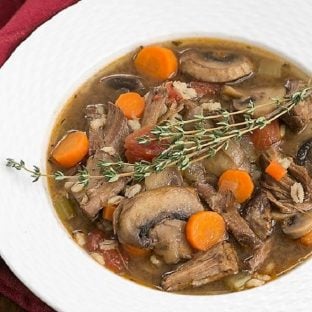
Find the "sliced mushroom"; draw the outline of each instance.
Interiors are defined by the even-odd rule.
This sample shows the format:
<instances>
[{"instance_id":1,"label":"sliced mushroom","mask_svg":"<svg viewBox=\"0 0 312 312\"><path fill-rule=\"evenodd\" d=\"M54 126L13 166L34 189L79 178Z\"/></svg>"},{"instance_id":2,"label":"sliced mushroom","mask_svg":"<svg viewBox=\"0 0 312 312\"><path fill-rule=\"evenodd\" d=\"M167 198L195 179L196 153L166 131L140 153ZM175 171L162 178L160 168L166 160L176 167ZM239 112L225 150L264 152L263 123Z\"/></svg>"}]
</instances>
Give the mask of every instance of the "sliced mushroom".
<instances>
[{"instance_id":1,"label":"sliced mushroom","mask_svg":"<svg viewBox=\"0 0 312 312\"><path fill-rule=\"evenodd\" d=\"M228 85L224 85L224 87L222 89L222 94L227 96L231 98L238 99L242 98L243 97L243 93L240 92L238 88L234 88L234 87Z\"/></svg>"},{"instance_id":2,"label":"sliced mushroom","mask_svg":"<svg viewBox=\"0 0 312 312\"><path fill-rule=\"evenodd\" d=\"M183 52L180 59L182 72L184 72L201 81L219 83L233 81L252 74L253 70L253 64L246 56L229 51L205 51L207 52L191 49Z\"/></svg>"},{"instance_id":3,"label":"sliced mushroom","mask_svg":"<svg viewBox=\"0 0 312 312\"><path fill-rule=\"evenodd\" d=\"M299 238L312 231L312 212L307 212L303 213L299 213L289 218L283 222L282 227L283 232L287 235L294 239L295 239Z\"/></svg>"},{"instance_id":4,"label":"sliced mushroom","mask_svg":"<svg viewBox=\"0 0 312 312\"><path fill-rule=\"evenodd\" d=\"M122 89L129 91L136 91L145 89L145 88L142 82L142 78L138 76L130 74L114 74L112 75L107 76L100 78L100 82L105 84L109 86L109 87L117 90Z\"/></svg>"},{"instance_id":5,"label":"sliced mushroom","mask_svg":"<svg viewBox=\"0 0 312 312\"><path fill-rule=\"evenodd\" d=\"M146 190L150 190L166 186L181 186L183 182L183 177L182 179L181 173L177 168L173 167L170 167L166 168L162 171L158 173L153 173L149 176L145 178L145 182Z\"/></svg>"},{"instance_id":6,"label":"sliced mushroom","mask_svg":"<svg viewBox=\"0 0 312 312\"><path fill-rule=\"evenodd\" d=\"M303 166L304 166L308 163L311 163L312 161L312 138L303 143L298 150L296 157L296 161L298 165ZM308 164L311 166L312 164Z\"/></svg>"},{"instance_id":7,"label":"sliced mushroom","mask_svg":"<svg viewBox=\"0 0 312 312\"><path fill-rule=\"evenodd\" d=\"M169 263L177 263L183 259L190 259L192 254L192 249L188 243L185 236L185 229L186 221L178 220L164 220L163 222L159 223L153 228L150 230L149 235L152 241L153 249L155 254L163 257L164 262Z\"/></svg>"},{"instance_id":8,"label":"sliced mushroom","mask_svg":"<svg viewBox=\"0 0 312 312\"><path fill-rule=\"evenodd\" d=\"M256 109L255 110L253 115L256 117L264 116L272 112L276 107L272 100L274 98L282 98L286 92L285 88L283 86L279 87L264 87L248 88L247 90L237 89L237 91L244 95L241 98L233 101L234 108L237 110L245 109L250 102L253 102ZM272 102L272 105L268 105L261 107L258 106Z\"/></svg>"},{"instance_id":9,"label":"sliced mushroom","mask_svg":"<svg viewBox=\"0 0 312 312\"><path fill-rule=\"evenodd\" d=\"M159 223L166 219L172 219L185 220L191 215L204 209L198 198L194 189L181 187L169 186L144 192L139 194L133 198L122 201L114 213L114 230L117 235L120 242L130 244L135 246L148 248L152 246L152 241L149 236L149 231Z\"/></svg>"}]
</instances>

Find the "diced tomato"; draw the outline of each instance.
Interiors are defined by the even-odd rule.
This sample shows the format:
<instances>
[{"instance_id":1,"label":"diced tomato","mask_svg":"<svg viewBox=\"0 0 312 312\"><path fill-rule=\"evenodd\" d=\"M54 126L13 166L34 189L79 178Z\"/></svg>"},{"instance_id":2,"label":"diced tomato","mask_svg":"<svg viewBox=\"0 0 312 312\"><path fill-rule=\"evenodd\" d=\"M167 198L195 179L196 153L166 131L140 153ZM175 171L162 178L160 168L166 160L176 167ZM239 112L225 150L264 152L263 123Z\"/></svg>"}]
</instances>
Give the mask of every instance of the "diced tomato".
<instances>
[{"instance_id":1,"label":"diced tomato","mask_svg":"<svg viewBox=\"0 0 312 312\"><path fill-rule=\"evenodd\" d=\"M100 242L102 242L105 238L105 233L102 231L98 229L93 229L92 231L88 233L86 244L86 247L89 252L91 252L96 251L99 247Z\"/></svg>"},{"instance_id":2,"label":"diced tomato","mask_svg":"<svg viewBox=\"0 0 312 312\"><path fill-rule=\"evenodd\" d=\"M148 126L135 131L126 137L125 142L125 148L126 150L125 155L127 159L130 163L135 163L133 162L144 160L148 161L152 161L152 159L156 157L164 150L168 147L168 142L164 140L160 141L156 140L146 144L139 144L137 140L140 137L147 136L151 138L155 138L155 136L150 133L152 127Z\"/></svg>"},{"instance_id":3,"label":"diced tomato","mask_svg":"<svg viewBox=\"0 0 312 312\"><path fill-rule=\"evenodd\" d=\"M221 85L219 84L210 83L206 82L190 82L190 87L194 89L195 89L196 93L197 93L198 97L209 96L213 96L217 95L220 91L221 89Z\"/></svg>"},{"instance_id":4,"label":"diced tomato","mask_svg":"<svg viewBox=\"0 0 312 312\"><path fill-rule=\"evenodd\" d=\"M119 273L125 270L125 265L127 264L128 260L129 259L116 249L111 249L109 250L104 250L102 253L105 264L106 267L113 271L117 273Z\"/></svg>"},{"instance_id":5,"label":"diced tomato","mask_svg":"<svg viewBox=\"0 0 312 312\"><path fill-rule=\"evenodd\" d=\"M279 123L277 120L275 120L262 129L258 129L254 131L251 135L251 140L253 143L255 148L259 150L263 150L267 149L273 144L280 141L281 139Z\"/></svg>"}]
</instances>

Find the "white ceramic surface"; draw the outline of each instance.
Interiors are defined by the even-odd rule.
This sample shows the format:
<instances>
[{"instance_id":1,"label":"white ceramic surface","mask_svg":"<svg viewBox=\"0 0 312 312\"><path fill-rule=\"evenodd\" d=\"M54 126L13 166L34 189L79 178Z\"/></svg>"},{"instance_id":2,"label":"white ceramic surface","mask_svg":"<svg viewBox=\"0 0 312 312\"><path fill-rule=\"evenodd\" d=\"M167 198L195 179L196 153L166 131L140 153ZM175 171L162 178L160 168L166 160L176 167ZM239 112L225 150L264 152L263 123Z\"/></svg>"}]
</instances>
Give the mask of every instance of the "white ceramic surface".
<instances>
[{"instance_id":1,"label":"white ceramic surface","mask_svg":"<svg viewBox=\"0 0 312 312\"><path fill-rule=\"evenodd\" d=\"M159 0L155 1L121 1L85 0L59 14L36 31L19 47L9 60L0 70L0 199L0 251L3 258L22 281L44 300L58 311L211 311L241 311L308 311L311 303L312 273L312 261L307 262L283 277L263 287L239 293L215 296L184 296L160 292L127 281L108 271L89 258L71 239L57 219L45 190L45 181L31 184L29 177L4 167L6 157L22 158L29 164L44 164L44 156L49 132L56 113L73 90L93 72L114 57L142 43L156 41L160 38L181 37L193 34L239 38L267 46L284 54L299 63L304 64L308 70L312 70L311 16L312 12L312 2L284 0L274 1L225 1L192 0L172 1Z\"/></svg>"}]
</instances>

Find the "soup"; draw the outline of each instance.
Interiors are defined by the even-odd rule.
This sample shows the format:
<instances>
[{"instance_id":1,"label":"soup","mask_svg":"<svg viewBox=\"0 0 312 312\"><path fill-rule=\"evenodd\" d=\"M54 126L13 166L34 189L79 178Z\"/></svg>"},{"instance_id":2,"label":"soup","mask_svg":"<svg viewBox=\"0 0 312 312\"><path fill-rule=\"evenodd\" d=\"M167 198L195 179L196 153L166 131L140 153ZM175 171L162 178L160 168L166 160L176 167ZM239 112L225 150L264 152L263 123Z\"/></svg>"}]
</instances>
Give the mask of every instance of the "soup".
<instances>
[{"instance_id":1,"label":"soup","mask_svg":"<svg viewBox=\"0 0 312 312\"><path fill-rule=\"evenodd\" d=\"M312 248L311 135L311 100L308 74L283 58L259 48L242 43L216 39L196 38L165 42L138 48L103 68L82 85L67 102L56 121L50 140L48 159L49 189L56 210L62 222L78 244L103 266L119 275L144 285L163 290L188 294L215 294L241 290L263 285L296 266L310 255Z\"/></svg>"}]
</instances>

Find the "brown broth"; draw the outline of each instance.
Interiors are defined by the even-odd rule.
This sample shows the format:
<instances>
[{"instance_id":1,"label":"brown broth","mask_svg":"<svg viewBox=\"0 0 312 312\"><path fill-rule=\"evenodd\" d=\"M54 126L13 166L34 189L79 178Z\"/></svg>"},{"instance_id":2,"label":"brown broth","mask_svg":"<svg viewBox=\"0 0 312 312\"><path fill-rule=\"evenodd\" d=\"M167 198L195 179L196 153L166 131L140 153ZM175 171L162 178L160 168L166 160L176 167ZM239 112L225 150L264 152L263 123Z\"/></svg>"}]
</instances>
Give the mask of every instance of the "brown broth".
<instances>
[{"instance_id":1,"label":"brown broth","mask_svg":"<svg viewBox=\"0 0 312 312\"><path fill-rule=\"evenodd\" d=\"M48 155L53 147L66 132L73 129L80 130L86 130L86 124L84 116L85 107L90 104L103 103L109 101L114 102L118 96L118 92L105 88L99 81L101 77L116 73L131 73L136 74L133 64L133 57L137 51L133 51L101 69L84 83L65 104L55 123L51 134ZM257 74L239 84L243 87L262 85L274 86L283 85L286 79L308 79L308 75L296 66L283 58L266 50L243 43L219 39L197 38L191 38L165 42L160 44L172 49L177 53L191 47L202 49L208 48L234 50L249 57L257 68L261 60L268 59L281 64L281 77L274 78ZM275 243L271 256L263 267L263 273L268 273L266 267L271 266L270 275L276 277L299 263L311 253L311 248L302 245L286 237L277 226L273 235ZM152 287L157 288L160 282L161 274L173 268L167 264L158 268L150 262L149 258L130 258L129 267L129 273L126 277L141 284ZM89 221L75 204L75 216L70 220L65 220L63 216L59 217L71 235L74 230L81 230L86 233L96 225ZM305 131L297 136L288 131L283 146L284 151L290 155L294 155L302 142L311 136L312 124L309 124ZM231 291L221 280L196 289L189 289L183 292L187 294L212 294L225 293ZM49 190L52 201L56 203L60 195L64 195L63 184L49 180ZM59 168L48 161L47 168L50 173ZM174 80L187 81L183 74L178 73ZM152 81L146 81L147 88L160 84Z\"/></svg>"}]
</instances>

